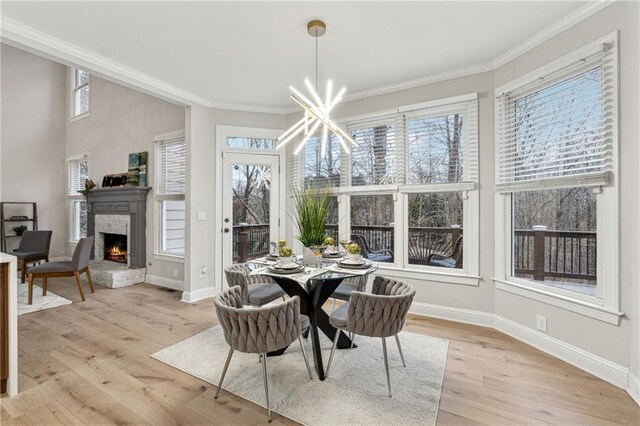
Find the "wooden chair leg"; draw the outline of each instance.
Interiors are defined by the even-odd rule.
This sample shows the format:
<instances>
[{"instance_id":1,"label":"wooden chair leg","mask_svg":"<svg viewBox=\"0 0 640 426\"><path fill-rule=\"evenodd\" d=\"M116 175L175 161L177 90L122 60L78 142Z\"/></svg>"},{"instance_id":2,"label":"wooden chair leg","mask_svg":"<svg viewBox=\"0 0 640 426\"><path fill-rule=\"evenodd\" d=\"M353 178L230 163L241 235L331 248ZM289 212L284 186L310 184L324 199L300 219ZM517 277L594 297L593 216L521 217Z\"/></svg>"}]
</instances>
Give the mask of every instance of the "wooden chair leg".
<instances>
[{"instance_id":1,"label":"wooden chair leg","mask_svg":"<svg viewBox=\"0 0 640 426\"><path fill-rule=\"evenodd\" d=\"M28 286L28 304L31 305L33 301L33 274L29 274L28 281L29 279Z\"/></svg>"},{"instance_id":2,"label":"wooden chair leg","mask_svg":"<svg viewBox=\"0 0 640 426\"><path fill-rule=\"evenodd\" d=\"M27 260L23 259L21 261L21 283L25 283L26 273L26 261Z\"/></svg>"},{"instance_id":3,"label":"wooden chair leg","mask_svg":"<svg viewBox=\"0 0 640 426\"><path fill-rule=\"evenodd\" d=\"M74 275L76 279L77 284L81 297L82 301L86 301L85 296L83 291L81 282L79 272L74 272Z\"/></svg>"},{"instance_id":4,"label":"wooden chair leg","mask_svg":"<svg viewBox=\"0 0 640 426\"><path fill-rule=\"evenodd\" d=\"M89 285L92 294L93 293L95 292L92 280L92 277L89 269L87 268L85 272L86 272L87 277Z\"/></svg>"},{"instance_id":5,"label":"wooden chair leg","mask_svg":"<svg viewBox=\"0 0 640 426\"><path fill-rule=\"evenodd\" d=\"M42 294L44 296L46 296L47 293L48 279L47 277L43 277L43 281Z\"/></svg>"}]
</instances>

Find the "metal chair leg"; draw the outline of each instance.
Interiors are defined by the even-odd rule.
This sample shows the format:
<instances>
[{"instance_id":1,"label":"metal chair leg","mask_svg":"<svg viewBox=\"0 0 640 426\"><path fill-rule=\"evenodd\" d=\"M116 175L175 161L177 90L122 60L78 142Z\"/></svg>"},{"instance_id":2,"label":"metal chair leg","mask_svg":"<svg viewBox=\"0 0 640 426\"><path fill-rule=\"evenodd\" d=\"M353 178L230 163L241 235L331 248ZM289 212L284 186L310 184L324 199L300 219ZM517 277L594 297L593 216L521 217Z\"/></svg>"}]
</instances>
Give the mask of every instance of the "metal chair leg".
<instances>
[{"instance_id":1,"label":"metal chair leg","mask_svg":"<svg viewBox=\"0 0 640 426\"><path fill-rule=\"evenodd\" d=\"M266 353L265 352L263 355L263 369L264 383L266 400L268 419L269 422L272 422L269 394L268 373L267 358Z\"/></svg>"},{"instance_id":2,"label":"metal chair leg","mask_svg":"<svg viewBox=\"0 0 640 426\"><path fill-rule=\"evenodd\" d=\"M353 350L356 335L357 334L353 333L350 335L352 336L351 339L351 347Z\"/></svg>"},{"instance_id":3,"label":"metal chair leg","mask_svg":"<svg viewBox=\"0 0 640 426\"><path fill-rule=\"evenodd\" d=\"M310 365L306 352L302 339L301 335L298 340L299 340L300 345L302 353L308 372L311 381L313 378L312 371Z\"/></svg>"},{"instance_id":4,"label":"metal chair leg","mask_svg":"<svg viewBox=\"0 0 640 426\"><path fill-rule=\"evenodd\" d=\"M395 338L400 355L402 362L403 366L406 367L405 359L404 358L401 345L398 334L397 335L396 333Z\"/></svg>"},{"instance_id":5,"label":"metal chair leg","mask_svg":"<svg viewBox=\"0 0 640 426\"><path fill-rule=\"evenodd\" d=\"M386 339L383 336L382 340L383 348L384 362L385 368L388 387L388 396L390 397L392 396L390 380L390 376L389 369L387 353Z\"/></svg>"},{"instance_id":6,"label":"metal chair leg","mask_svg":"<svg viewBox=\"0 0 640 426\"><path fill-rule=\"evenodd\" d=\"M218 388L214 397L214 399L217 399L224 379L231 359L233 354L234 350L233 348L230 348L227 358L225 363L220 381L218 385Z\"/></svg>"},{"instance_id":7,"label":"metal chair leg","mask_svg":"<svg viewBox=\"0 0 640 426\"><path fill-rule=\"evenodd\" d=\"M333 301L332 312L336 310L336 303L337 299L335 298L333 298Z\"/></svg>"},{"instance_id":8,"label":"metal chair leg","mask_svg":"<svg viewBox=\"0 0 640 426\"><path fill-rule=\"evenodd\" d=\"M341 331L337 329L334 339L331 352L330 355L325 373L325 378L328 378L329 373L332 362L337 345Z\"/></svg>"}]
</instances>

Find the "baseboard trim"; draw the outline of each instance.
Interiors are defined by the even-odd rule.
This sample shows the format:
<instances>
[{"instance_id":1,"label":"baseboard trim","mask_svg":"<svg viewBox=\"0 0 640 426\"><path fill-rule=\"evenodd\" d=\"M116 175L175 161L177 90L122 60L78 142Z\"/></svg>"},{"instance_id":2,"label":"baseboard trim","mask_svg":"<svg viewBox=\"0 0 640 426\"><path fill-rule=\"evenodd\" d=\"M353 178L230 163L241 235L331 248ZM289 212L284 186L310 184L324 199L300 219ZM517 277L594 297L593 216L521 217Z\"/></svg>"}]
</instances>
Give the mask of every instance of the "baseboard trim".
<instances>
[{"instance_id":1,"label":"baseboard trim","mask_svg":"<svg viewBox=\"0 0 640 426\"><path fill-rule=\"evenodd\" d=\"M181 301L188 303L192 303L208 298L215 296L217 293L215 287L207 287L193 291L183 291L182 297Z\"/></svg>"},{"instance_id":2,"label":"baseboard trim","mask_svg":"<svg viewBox=\"0 0 640 426\"><path fill-rule=\"evenodd\" d=\"M175 290L180 291L184 291L184 282L177 280L155 275L146 274L145 282L154 285Z\"/></svg>"},{"instance_id":3,"label":"baseboard trim","mask_svg":"<svg viewBox=\"0 0 640 426\"><path fill-rule=\"evenodd\" d=\"M627 388L626 390L634 401L640 406L640 378L633 373L629 371L627 383Z\"/></svg>"},{"instance_id":4,"label":"baseboard trim","mask_svg":"<svg viewBox=\"0 0 640 426\"><path fill-rule=\"evenodd\" d=\"M409 312L414 314L480 326L492 328L538 349L543 352L562 360L626 391L636 403L640 406L640 379L630 372L628 368L538 331L501 316L490 313L446 306L442 306L418 302L413 302Z\"/></svg>"},{"instance_id":5,"label":"baseboard trim","mask_svg":"<svg viewBox=\"0 0 640 426\"><path fill-rule=\"evenodd\" d=\"M629 369L625 367L541 332L530 328L509 319L499 316L495 316L495 324L494 328L499 331L577 367L616 386L626 390Z\"/></svg>"},{"instance_id":6,"label":"baseboard trim","mask_svg":"<svg viewBox=\"0 0 640 426\"><path fill-rule=\"evenodd\" d=\"M413 302L409 312L420 315L463 323L467 324L476 325L493 328L494 322L494 315L490 313L460 308L430 304L419 302Z\"/></svg>"}]
</instances>

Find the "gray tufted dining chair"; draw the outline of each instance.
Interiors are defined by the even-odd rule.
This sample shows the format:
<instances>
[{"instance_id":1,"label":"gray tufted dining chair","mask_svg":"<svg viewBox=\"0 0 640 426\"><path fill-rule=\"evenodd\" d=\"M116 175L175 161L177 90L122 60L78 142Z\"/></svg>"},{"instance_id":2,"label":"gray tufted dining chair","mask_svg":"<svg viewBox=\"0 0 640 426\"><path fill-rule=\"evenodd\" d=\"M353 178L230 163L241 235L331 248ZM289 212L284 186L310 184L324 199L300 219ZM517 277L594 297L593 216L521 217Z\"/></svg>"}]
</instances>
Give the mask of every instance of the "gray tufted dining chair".
<instances>
[{"instance_id":1,"label":"gray tufted dining chair","mask_svg":"<svg viewBox=\"0 0 640 426\"><path fill-rule=\"evenodd\" d=\"M225 268L225 274L229 287L238 286L241 290L243 305L262 306L279 298L284 298L285 294L284 290L270 277L263 275L250 275L249 267L243 263L238 263Z\"/></svg>"},{"instance_id":2,"label":"gray tufted dining chair","mask_svg":"<svg viewBox=\"0 0 640 426\"><path fill-rule=\"evenodd\" d=\"M415 294L415 289L411 286L398 281L391 280L381 277L375 277L371 294L357 291L351 294L349 303L343 305L331 314L330 323L335 327L358 335L382 338L382 342L385 368L388 387L388 397L392 396L388 361L386 341L387 337L395 336L396 341L403 365L406 366L398 334L403 328L406 316ZM328 377L340 333L336 333L328 363L325 376Z\"/></svg>"},{"instance_id":3,"label":"gray tufted dining chair","mask_svg":"<svg viewBox=\"0 0 640 426\"><path fill-rule=\"evenodd\" d=\"M301 337L300 299L297 295L285 301L258 308L243 308L242 288L235 286L218 295L214 301L216 312L226 340L230 348L215 396L217 398L234 351L248 353L261 354L263 361L263 373L268 419L271 423L271 412L269 394L267 353L285 348L295 341L299 341L302 352L310 379L313 378L310 366Z\"/></svg>"}]
</instances>

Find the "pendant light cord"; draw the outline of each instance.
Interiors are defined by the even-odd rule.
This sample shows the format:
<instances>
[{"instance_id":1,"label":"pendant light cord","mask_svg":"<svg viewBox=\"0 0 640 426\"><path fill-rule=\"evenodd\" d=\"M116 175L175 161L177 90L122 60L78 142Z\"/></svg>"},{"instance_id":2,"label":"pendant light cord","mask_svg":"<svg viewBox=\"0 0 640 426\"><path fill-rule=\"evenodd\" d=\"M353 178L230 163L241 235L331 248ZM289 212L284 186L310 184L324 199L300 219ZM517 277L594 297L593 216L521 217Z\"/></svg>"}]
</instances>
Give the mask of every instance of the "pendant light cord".
<instances>
[{"instance_id":1,"label":"pendant light cord","mask_svg":"<svg viewBox=\"0 0 640 426\"><path fill-rule=\"evenodd\" d=\"M316 29L315 46L315 87L317 91L318 89L318 36L317 31Z\"/></svg>"}]
</instances>

